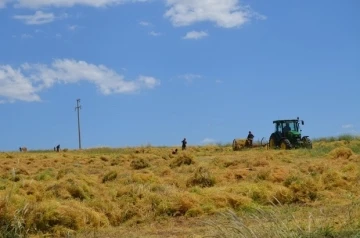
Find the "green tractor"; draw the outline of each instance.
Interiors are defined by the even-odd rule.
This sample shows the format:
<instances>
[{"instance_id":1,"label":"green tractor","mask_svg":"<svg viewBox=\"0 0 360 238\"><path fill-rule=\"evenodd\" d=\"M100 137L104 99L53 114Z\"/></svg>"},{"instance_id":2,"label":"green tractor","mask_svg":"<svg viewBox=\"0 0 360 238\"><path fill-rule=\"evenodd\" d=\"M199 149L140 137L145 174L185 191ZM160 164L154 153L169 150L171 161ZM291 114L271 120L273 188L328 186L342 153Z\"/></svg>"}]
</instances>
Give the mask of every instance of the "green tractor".
<instances>
[{"instance_id":1,"label":"green tractor","mask_svg":"<svg viewBox=\"0 0 360 238\"><path fill-rule=\"evenodd\" d=\"M269 148L274 149L278 148L286 150L287 149L299 148L303 148L312 149L312 143L308 136L301 136L300 122L303 126L305 121L297 119L281 120L272 121L275 125L275 132L272 133L269 140Z\"/></svg>"}]
</instances>

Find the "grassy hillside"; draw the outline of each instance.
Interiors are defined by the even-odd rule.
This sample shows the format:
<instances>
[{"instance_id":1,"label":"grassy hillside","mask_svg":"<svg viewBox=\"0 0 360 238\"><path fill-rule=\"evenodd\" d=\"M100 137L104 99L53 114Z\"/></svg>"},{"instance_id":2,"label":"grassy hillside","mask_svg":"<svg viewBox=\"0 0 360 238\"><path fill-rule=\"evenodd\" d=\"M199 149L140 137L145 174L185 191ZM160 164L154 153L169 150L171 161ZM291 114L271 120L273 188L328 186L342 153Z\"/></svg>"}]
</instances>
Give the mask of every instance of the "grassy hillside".
<instances>
[{"instance_id":1,"label":"grassy hillside","mask_svg":"<svg viewBox=\"0 0 360 238\"><path fill-rule=\"evenodd\" d=\"M230 146L214 146L192 147L175 155L170 154L173 148L163 147L151 147L112 149L105 148L60 152L47 151L0 153L0 237L104 237L310 237L360 237L360 140L356 138L317 139L312 150L293 150L289 151L258 149L238 151L234 152Z\"/></svg>"}]
</instances>

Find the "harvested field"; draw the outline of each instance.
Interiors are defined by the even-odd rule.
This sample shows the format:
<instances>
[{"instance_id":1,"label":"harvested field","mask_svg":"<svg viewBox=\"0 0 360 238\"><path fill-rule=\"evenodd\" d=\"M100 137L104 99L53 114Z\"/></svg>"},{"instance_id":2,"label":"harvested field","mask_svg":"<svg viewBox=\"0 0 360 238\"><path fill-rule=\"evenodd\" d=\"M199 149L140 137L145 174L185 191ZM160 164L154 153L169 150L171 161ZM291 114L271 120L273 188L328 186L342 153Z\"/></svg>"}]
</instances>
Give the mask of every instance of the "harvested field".
<instances>
[{"instance_id":1,"label":"harvested field","mask_svg":"<svg viewBox=\"0 0 360 238\"><path fill-rule=\"evenodd\" d=\"M360 237L360 140L354 139L350 141L337 140L333 141L319 140L314 142L314 148L310 150L303 149L286 151L259 149L236 151L232 151L232 145L192 147L173 156L169 147L113 148L102 148L79 151L54 152L50 151L0 153L0 237L207 237L303 237Z\"/></svg>"}]
</instances>

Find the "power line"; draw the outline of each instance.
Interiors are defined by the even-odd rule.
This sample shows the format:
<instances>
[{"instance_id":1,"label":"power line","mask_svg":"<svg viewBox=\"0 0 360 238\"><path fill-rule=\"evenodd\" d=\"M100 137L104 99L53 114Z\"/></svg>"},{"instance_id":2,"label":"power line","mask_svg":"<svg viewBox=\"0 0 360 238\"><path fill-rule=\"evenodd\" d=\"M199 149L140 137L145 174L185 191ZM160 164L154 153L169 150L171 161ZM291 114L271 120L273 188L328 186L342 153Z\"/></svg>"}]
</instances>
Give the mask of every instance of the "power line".
<instances>
[{"instance_id":1,"label":"power line","mask_svg":"<svg viewBox=\"0 0 360 238\"><path fill-rule=\"evenodd\" d=\"M79 149L81 149L81 139L80 124L80 111L81 107L80 103L80 99L77 99L77 106L75 108L76 112L77 110L78 126L78 135L79 145Z\"/></svg>"}]
</instances>

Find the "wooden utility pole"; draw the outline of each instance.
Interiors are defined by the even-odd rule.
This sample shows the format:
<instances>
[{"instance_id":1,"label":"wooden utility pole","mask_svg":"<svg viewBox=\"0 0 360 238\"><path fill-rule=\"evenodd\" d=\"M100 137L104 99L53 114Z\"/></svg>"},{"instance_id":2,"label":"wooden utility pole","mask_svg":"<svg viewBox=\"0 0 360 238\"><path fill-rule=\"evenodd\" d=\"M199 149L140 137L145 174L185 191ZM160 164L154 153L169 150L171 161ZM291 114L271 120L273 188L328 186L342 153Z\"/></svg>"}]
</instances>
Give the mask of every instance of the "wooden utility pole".
<instances>
[{"instance_id":1,"label":"wooden utility pole","mask_svg":"<svg viewBox=\"0 0 360 238\"><path fill-rule=\"evenodd\" d=\"M77 110L78 126L78 135L79 145L79 149L81 149L81 138L80 123L80 111L81 107L80 103L80 99L77 99L77 106L75 108L76 112Z\"/></svg>"}]
</instances>

